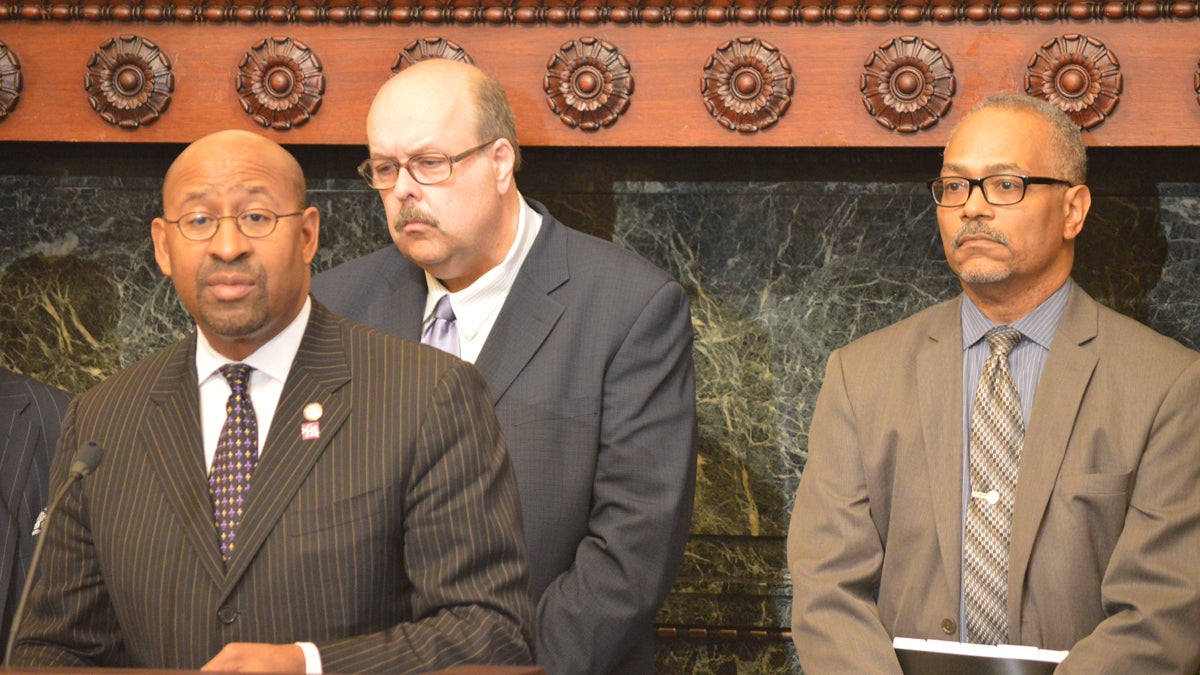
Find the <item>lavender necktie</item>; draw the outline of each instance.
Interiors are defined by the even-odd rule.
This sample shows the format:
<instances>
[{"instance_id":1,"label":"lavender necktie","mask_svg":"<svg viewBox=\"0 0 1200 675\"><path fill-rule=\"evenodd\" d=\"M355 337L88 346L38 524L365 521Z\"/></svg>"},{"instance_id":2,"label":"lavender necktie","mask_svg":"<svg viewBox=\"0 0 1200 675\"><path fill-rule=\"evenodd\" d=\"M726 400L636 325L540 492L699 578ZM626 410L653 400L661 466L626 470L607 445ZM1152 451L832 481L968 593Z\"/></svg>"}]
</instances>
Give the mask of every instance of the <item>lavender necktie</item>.
<instances>
[{"instance_id":1,"label":"lavender necktie","mask_svg":"<svg viewBox=\"0 0 1200 675\"><path fill-rule=\"evenodd\" d=\"M1009 355L1023 335L1007 325L991 329L985 336L991 349L991 354L984 365L977 391L972 417L969 459L971 494L967 510L964 558L964 592L968 642L999 645L1008 641L1007 612L1007 576L1011 527L1018 470L1023 442L1024 429L1022 409L1009 367Z\"/></svg>"},{"instance_id":2,"label":"lavender necktie","mask_svg":"<svg viewBox=\"0 0 1200 675\"><path fill-rule=\"evenodd\" d=\"M221 366L220 371L232 389L226 405L227 417L220 434L209 478L210 494L212 498L215 523L219 532L222 557L227 563L235 551L236 535L249 494L251 477L257 462L257 418L248 392L249 378L252 367L241 363L232 363Z\"/></svg>"},{"instance_id":3,"label":"lavender necktie","mask_svg":"<svg viewBox=\"0 0 1200 675\"><path fill-rule=\"evenodd\" d=\"M459 340L455 315L451 306L449 295L443 295L438 301L434 309L433 318L426 326L422 333L421 342L456 356L459 356Z\"/></svg>"}]
</instances>

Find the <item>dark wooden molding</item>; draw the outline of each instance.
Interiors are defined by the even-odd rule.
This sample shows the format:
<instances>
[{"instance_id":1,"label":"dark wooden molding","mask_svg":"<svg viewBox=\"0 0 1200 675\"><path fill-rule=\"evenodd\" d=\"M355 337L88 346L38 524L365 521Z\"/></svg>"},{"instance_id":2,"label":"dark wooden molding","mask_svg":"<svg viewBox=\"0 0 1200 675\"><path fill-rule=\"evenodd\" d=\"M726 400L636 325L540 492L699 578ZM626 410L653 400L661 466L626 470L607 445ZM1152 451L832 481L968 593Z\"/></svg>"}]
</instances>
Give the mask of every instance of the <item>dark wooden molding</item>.
<instances>
[{"instance_id":1,"label":"dark wooden molding","mask_svg":"<svg viewBox=\"0 0 1200 675\"><path fill-rule=\"evenodd\" d=\"M170 60L155 43L137 35L124 35L105 41L88 61L85 85L89 102L97 114L109 124L130 129L153 123L167 110L175 83Z\"/></svg>"},{"instance_id":2,"label":"dark wooden molding","mask_svg":"<svg viewBox=\"0 0 1200 675\"><path fill-rule=\"evenodd\" d=\"M258 41L244 56L239 66L236 88L243 108L260 125L278 130L288 130L305 123L316 114L325 91L325 80L319 58L307 45L289 37L274 37Z\"/></svg>"},{"instance_id":3,"label":"dark wooden molding","mask_svg":"<svg viewBox=\"0 0 1200 675\"><path fill-rule=\"evenodd\" d=\"M790 103L794 88L791 64L783 53L771 43L752 37L740 37L722 44L709 58L704 67L701 94L709 113L722 125L731 130L750 133L757 132L775 124L786 111Z\"/></svg>"},{"instance_id":4,"label":"dark wooden molding","mask_svg":"<svg viewBox=\"0 0 1200 675\"><path fill-rule=\"evenodd\" d=\"M1084 129L1094 128L1111 115L1119 100L1122 90L1122 74L1117 58L1100 40L1085 35L1069 34L1047 41L1029 60L1024 88L1028 94L1047 100L1063 110Z\"/></svg>"},{"instance_id":5,"label":"dark wooden molding","mask_svg":"<svg viewBox=\"0 0 1200 675\"><path fill-rule=\"evenodd\" d=\"M470 64L475 63L466 50L453 41L439 37L428 37L414 40L407 44L399 53L391 68L392 73L397 73L417 62L433 58L443 58L460 61Z\"/></svg>"},{"instance_id":6,"label":"dark wooden molding","mask_svg":"<svg viewBox=\"0 0 1200 675\"><path fill-rule=\"evenodd\" d=\"M568 126L590 131L613 124L628 109L633 91L634 83L629 62L619 49L611 43L592 37L584 37L563 44L549 59L543 84L551 110Z\"/></svg>"},{"instance_id":7,"label":"dark wooden molding","mask_svg":"<svg viewBox=\"0 0 1200 675\"><path fill-rule=\"evenodd\" d=\"M0 42L0 122L14 109L19 99L23 85L21 71L20 62L15 53L7 47L6 43Z\"/></svg>"},{"instance_id":8,"label":"dark wooden molding","mask_svg":"<svg viewBox=\"0 0 1200 675\"><path fill-rule=\"evenodd\" d=\"M793 0L792 4L745 6L717 0L706 2L639 0L632 2L609 0L581 7L575 0L541 0L537 5L497 6L487 0L459 0L453 3L440 0L349 0L343 3L307 2L272 3L267 0L186 1L162 0L86 0L38 2L26 0L0 4L0 22L9 21L199 23L296 24L502 25L507 24L532 25L667 24L689 25L760 24L938 24L1008 22L1105 21L1109 22L1195 20L1200 12L1196 0L1119 1L1091 0L1029 0L982 4L968 0L909 5L901 0L881 3L847 2L843 0Z\"/></svg>"},{"instance_id":9,"label":"dark wooden molding","mask_svg":"<svg viewBox=\"0 0 1200 675\"><path fill-rule=\"evenodd\" d=\"M931 127L941 119L950 106L956 87L952 65L948 56L934 43L914 36L904 36L883 44L868 57L860 87L867 110L882 127L904 133L911 133Z\"/></svg>"}]
</instances>

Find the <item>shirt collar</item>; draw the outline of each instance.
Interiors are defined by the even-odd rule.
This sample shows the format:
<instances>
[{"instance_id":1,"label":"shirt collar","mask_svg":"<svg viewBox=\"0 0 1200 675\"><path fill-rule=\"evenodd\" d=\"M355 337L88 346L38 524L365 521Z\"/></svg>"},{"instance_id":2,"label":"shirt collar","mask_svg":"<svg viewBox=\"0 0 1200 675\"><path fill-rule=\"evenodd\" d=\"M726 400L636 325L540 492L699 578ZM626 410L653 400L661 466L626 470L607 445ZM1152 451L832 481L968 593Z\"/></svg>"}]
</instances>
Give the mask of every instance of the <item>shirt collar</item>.
<instances>
[{"instance_id":1,"label":"shirt collar","mask_svg":"<svg viewBox=\"0 0 1200 675\"><path fill-rule=\"evenodd\" d=\"M504 260L467 287L457 292L449 292L440 281L426 271L425 275L428 290L422 326L431 320L435 306L442 296L449 294L459 333L465 339L472 340L493 313L497 313L500 304L492 300L506 297L513 284L520 269L540 230L542 217L521 196L516 237Z\"/></svg>"},{"instance_id":2,"label":"shirt collar","mask_svg":"<svg viewBox=\"0 0 1200 675\"><path fill-rule=\"evenodd\" d=\"M295 319L279 333L241 362L251 366L256 370L282 383L285 382L303 337L311 311L311 298L306 298L305 303ZM197 331L196 365L198 382L202 384L210 377L219 376L218 370L221 366L234 361L218 353L207 340L202 331Z\"/></svg>"},{"instance_id":3,"label":"shirt collar","mask_svg":"<svg viewBox=\"0 0 1200 675\"><path fill-rule=\"evenodd\" d=\"M1011 325L1026 338L1048 350L1069 299L1072 282L1069 278L1060 288L1031 312ZM962 294L964 299L961 306L962 346L964 350L969 348L983 339L987 331L999 325L988 319L966 294Z\"/></svg>"}]
</instances>

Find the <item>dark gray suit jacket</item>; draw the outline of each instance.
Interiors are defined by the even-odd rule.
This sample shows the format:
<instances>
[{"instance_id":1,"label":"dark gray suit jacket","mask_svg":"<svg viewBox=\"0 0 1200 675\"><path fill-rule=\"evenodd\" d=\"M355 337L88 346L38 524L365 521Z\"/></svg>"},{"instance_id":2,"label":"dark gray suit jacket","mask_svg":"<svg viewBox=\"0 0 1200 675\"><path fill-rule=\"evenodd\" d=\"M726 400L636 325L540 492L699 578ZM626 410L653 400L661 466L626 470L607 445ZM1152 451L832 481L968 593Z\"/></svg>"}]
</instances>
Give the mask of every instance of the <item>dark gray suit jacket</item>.
<instances>
[{"instance_id":1,"label":"dark gray suit jacket","mask_svg":"<svg viewBox=\"0 0 1200 675\"><path fill-rule=\"evenodd\" d=\"M1009 639L1016 644L1071 651L1058 673L1195 674L1200 661L1200 355L1097 303L1076 285L1057 328L1037 390L1022 449L1013 519L1007 588ZM810 430L809 453L791 522L788 550L794 590L793 634L805 673L900 673L891 637L957 640L962 556L963 392L960 296L858 340L831 355Z\"/></svg>"},{"instance_id":2,"label":"dark gray suit jacket","mask_svg":"<svg viewBox=\"0 0 1200 675\"><path fill-rule=\"evenodd\" d=\"M652 621L678 571L691 518L695 473L695 403L690 312L685 292L668 275L623 248L567 228L533 201L529 202L543 217L543 224L476 363L488 383L514 465L523 509L537 612L537 660L552 674L651 673L653 656ZM423 272L391 246L317 276L313 295L347 317L404 337L419 339L427 289Z\"/></svg>"},{"instance_id":3,"label":"dark gray suit jacket","mask_svg":"<svg viewBox=\"0 0 1200 675\"><path fill-rule=\"evenodd\" d=\"M521 663L531 659L532 614L516 487L484 383L474 368L437 351L348 322L316 304L278 404L239 531L239 548L225 569L220 556L202 452L194 335L122 372L74 399L63 426L64 449L93 439L105 449L99 468L71 490L47 528L43 564L14 657L18 665L87 665L192 669L200 667L229 642L315 642L326 672L424 672L460 663ZM317 439L302 437L303 411L315 402L322 406ZM64 482L72 453L62 452L53 464L52 486Z\"/></svg>"},{"instance_id":4,"label":"dark gray suit jacket","mask_svg":"<svg viewBox=\"0 0 1200 675\"><path fill-rule=\"evenodd\" d=\"M70 400L70 394L6 370L0 370L0 639L6 644L13 613L16 607L36 541L32 533L36 519L48 500L49 465L58 441L61 420Z\"/></svg>"}]
</instances>

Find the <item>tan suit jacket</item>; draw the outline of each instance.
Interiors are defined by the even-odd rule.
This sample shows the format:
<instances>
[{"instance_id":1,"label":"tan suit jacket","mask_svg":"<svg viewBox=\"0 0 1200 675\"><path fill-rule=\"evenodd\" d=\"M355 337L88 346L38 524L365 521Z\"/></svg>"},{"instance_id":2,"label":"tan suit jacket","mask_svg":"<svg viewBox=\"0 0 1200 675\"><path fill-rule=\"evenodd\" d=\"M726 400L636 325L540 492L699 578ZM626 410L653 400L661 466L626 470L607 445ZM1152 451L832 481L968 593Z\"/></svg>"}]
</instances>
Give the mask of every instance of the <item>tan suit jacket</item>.
<instances>
[{"instance_id":1,"label":"tan suit jacket","mask_svg":"<svg viewBox=\"0 0 1200 675\"><path fill-rule=\"evenodd\" d=\"M1018 480L1008 576L1010 642L1071 652L1060 673L1195 673L1200 664L1200 541L1200 355L1098 304L1075 286L1052 344L1028 421ZM958 639L962 512L962 360L960 298L931 308L832 353L810 431L809 453L791 521L788 552L794 590L793 632L805 673L899 673L890 638Z\"/></svg>"},{"instance_id":2,"label":"tan suit jacket","mask_svg":"<svg viewBox=\"0 0 1200 675\"><path fill-rule=\"evenodd\" d=\"M53 465L52 485L62 485L76 446L93 439L105 449L99 468L72 489L49 525L41 572L15 656L19 665L199 668L229 642L316 642L326 672L424 672L460 663L519 663L531 660L532 612L515 484L484 383L475 368L424 346L385 335L337 317L314 302L309 324L288 376L256 471L238 536L239 548L225 569L220 557L202 451L193 336L147 359L75 399L64 423L62 448ZM305 439L300 429L313 405L320 404L319 437Z\"/></svg>"}]
</instances>

